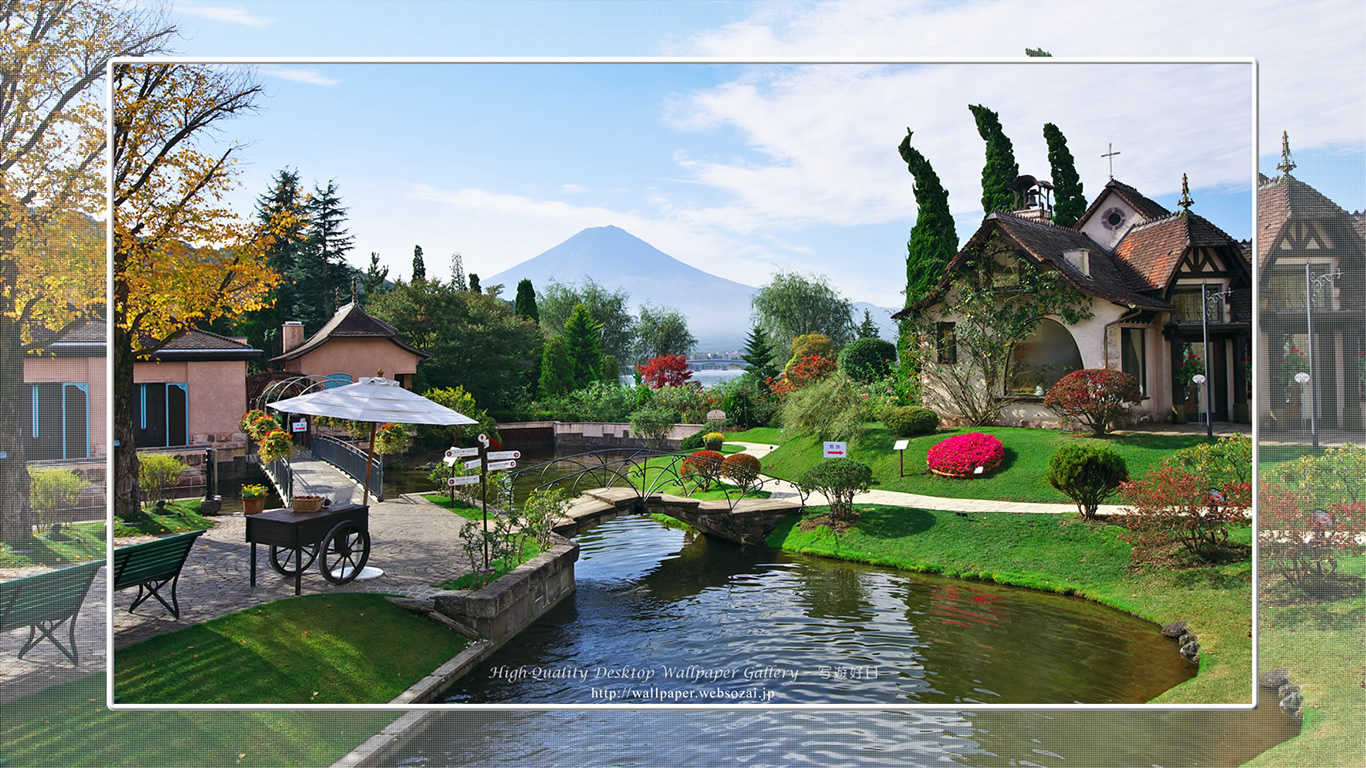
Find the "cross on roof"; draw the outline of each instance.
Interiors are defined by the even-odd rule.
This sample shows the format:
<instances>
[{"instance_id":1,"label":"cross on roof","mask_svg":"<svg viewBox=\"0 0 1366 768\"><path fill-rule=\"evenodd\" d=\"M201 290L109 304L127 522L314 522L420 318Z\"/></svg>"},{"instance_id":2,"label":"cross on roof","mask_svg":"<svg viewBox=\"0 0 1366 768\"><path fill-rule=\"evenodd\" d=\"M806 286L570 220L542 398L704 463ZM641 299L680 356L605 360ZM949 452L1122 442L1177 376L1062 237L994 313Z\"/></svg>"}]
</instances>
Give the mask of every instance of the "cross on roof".
<instances>
[{"instance_id":1,"label":"cross on roof","mask_svg":"<svg viewBox=\"0 0 1366 768\"><path fill-rule=\"evenodd\" d=\"M1108 152L1101 155L1101 156L1109 159L1109 176L1110 180L1113 180L1113 156L1121 154L1121 152L1113 150L1112 143L1107 143Z\"/></svg>"}]
</instances>

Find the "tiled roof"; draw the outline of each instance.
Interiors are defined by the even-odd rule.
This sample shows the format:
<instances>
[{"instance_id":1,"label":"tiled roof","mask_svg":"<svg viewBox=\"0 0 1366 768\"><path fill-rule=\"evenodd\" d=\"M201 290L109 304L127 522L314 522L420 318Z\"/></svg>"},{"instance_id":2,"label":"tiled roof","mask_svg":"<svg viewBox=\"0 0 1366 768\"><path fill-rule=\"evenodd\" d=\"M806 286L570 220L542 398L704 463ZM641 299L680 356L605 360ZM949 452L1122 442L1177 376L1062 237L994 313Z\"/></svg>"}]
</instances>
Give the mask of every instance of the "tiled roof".
<instances>
[{"instance_id":1,"label":"tiled roof","mask_svg":"<svg viewBox=\"0 0 1366 768\"><path fill-rule=\"evenodd\" d=\"M160 351L242 351L250 351L261 352L254 349L246 342L218 334L197 329L192 329L178 333L174 336L164 345Z\"/></svg>"},{"instance_id":2,"label":"tiled roof","mask_svg":"<svg viewBox=\"0 0 1366 768\"><path fill-rule=\"evenodd\" d=\"M1141 216L1147 219L1155 219L1172 214L1169 210L1143 195L1133 187L1111 178L1103 189L1080 218L1073 228L1077 229L1096 212L1105 196L1104 192L1108 190L1114 193L1123 199Z\"/></svg>"},{"instance_id":3,"label":"tiled roof","mask_svg":"<svg viewBox=\"0 0 1366 768\"><path fill-rule=\"evenodd\" d=\"M352 302L339 308L330 320L311 337L298 347L272 359L274 361L287 361L304 355L334 338L386 338L396 345L424 359L429 358L429 354L411 347L399 340L396 329L384 322L368 315L356 304Z\"/></svg>"},{"instance_id":4,"label":"tiled roof","mask_svg":"<svg viewBox=\"0 0 1366 768\"><path fill-rule=\"evenodd\" d=\"M1188 212L1167 215L1157 220L1139 224L1130 229L1116 246L1114 256L1126 278L1134 288L1143 291L1165 292L1187 249L1194 247L1219 248L1242 257L1242 249L1238 242L1203 217Z\"/></svg>"},{"instance_id":5,"label":"tiled roof","mask_svg":"<svg viewBox=\"0 0 1366 768\"><path fill-rule=\"evenodd\" d=\"M950 263L938 287L939 293L946 289L951 275L972 251L984 244L993 232L997 232L1015 247L1031 256L1035 262L1053 266L1076 288L1085 294L1125 306L1152 309L1170 309L1171 305L1162 299L1140 293L1130 286L1111 256L1087 235L1076 230L997 211L986 218L982 225ZM1089 252L1089 277L1067 262L1064 253L1082 248ZM932 303L931 299L925 299L911 306L918 307Z\"/></svg>"},{"instance_id":6,"label":"tiled roof","mask_svg":"<svg viewBox=\"0 0 1366 768\"><path fill-rule=\"evenodd\" d=\"M41 328L35 328L31 331L35 341L25 347L26 351L60 355L103 356L107 342L107 325L105 320L101 318L74 320L56 332Z\"/></svg>"},{"instance_id":7,"label":"tiled roof","mask_svg":"<svg viewBox=\"0 0 1366 768\"><path fill-rule=\"evenodd\" d=\"M1262 184L1257 191L1259 267L1265 266L1272 248L1279 238L1290 220L1308 221L1317 220L1345 219L1349 216L1345 210L1310 186L1292 176L1286 175Z\"/></svg>"}]
</instances>

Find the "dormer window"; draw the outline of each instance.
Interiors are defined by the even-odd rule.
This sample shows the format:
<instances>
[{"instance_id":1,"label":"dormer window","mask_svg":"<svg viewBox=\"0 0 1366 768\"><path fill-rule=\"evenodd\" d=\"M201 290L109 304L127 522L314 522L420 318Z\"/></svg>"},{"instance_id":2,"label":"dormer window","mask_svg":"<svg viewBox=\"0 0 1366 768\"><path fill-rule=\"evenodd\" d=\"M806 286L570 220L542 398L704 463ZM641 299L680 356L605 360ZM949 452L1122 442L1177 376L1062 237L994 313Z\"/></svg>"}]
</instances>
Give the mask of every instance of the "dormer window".
<instances>
[{"instance_id":1,"label":"dormer window","mask_svg":"<svg viewBox=\"0 0 1366 768\"><path fill-rule=\"evenodd\" d=\"M1089 278L1091 277L1089 269L1089 250L1085 249L1076 249L1064 252L1064 257L1068 264L1085 276Z\"/></svg>"}]
</instances>

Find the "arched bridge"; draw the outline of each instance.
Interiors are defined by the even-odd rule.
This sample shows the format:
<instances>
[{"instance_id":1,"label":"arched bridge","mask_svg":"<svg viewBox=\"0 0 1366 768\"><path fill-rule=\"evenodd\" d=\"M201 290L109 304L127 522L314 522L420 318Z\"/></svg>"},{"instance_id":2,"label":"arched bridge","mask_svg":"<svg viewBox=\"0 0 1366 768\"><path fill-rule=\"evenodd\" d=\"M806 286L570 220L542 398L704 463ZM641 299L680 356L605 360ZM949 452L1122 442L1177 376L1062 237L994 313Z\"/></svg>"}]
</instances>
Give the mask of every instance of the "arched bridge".
<instances>
[{"instance_id":1,"label":"arched bridge","mask_svg":"<svg viewBox=\"0 0 1366 768\"><path fill-rule=\"evenodd\" d=\"M760 544L784 518L802 508L799 503L782 499L741 499L733 504L726 500L705 501L666 494L643 496L629 488L598 488L586 491L573 499L563 521L555 526L555 531L563 536L572 537L598 523L624 515L662 513L687 523L708 535L741 544Z\"/></svg>"}]
</instances>

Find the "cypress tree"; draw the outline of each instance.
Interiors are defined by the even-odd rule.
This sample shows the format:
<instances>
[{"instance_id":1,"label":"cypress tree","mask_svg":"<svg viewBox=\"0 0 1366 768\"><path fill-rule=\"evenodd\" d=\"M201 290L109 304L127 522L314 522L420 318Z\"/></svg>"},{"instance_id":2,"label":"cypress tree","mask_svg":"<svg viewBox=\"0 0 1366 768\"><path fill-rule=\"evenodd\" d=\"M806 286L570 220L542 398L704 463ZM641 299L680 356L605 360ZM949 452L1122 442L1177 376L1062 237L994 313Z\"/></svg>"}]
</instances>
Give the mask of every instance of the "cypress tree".
<instances>
[{"instance_id":1,"label":"cypress tree","mask_svg":"<svg viewBox=\"0 0 1366 768\"><path fill-rule=\"evenodd\" d=\"M593 382L601 379L603 354L601 342L602 324L594 320L585 305L577 304L565 324L563 337L566 352L572 363L572 376L575 389L581 388Z\"/></svg>"},{"instance_id":2,"label":"cypress tree","mask_svg":"<svg viewBox=\"0 0 1366 768\"><path fill-rule=\"evenodd\" d=\"M411 282L425 281L426 277L425 268L425 262L423 256L423 248L419 245L415 245L413 254Z\"/></svg>"},{"instance_id":3,"label":"cypress tree","mask_svg":"<svg viewBox=\"0 0 1366 768\"><path fill-rule=\"evenodd\" d=\"M1076 171L1073 157L1068 149L1065 137L1055 124L1047 123L1042 130L1048 146L1048 155L1055 192L1053 223L1065 227L1072 227L1086 210L1087 203L1083 194L1083 186Z\"/></svg>"},{"instance_id":4,"label":"cypress tree","mask_svg":"<svg viewBox=\"0 0 1366 768\"><path fill-rule=\"evenodd\" d=\"M473 293L481 293L481 286L477 273L469 273L469 291Z\"/></svg>"},{"instance_id":5,"label":"cypress tree","mask_svg":"<svg viewBox=\"0 0 1366 768\"><path fill-rule=\"evenodd\" d=\"M970 105L969 109L973 113L979 134L986 143L986 159L982 175L982 198L983 210L987 214L1000 210L1011 210L1013 206L1012 182L1019 176L1018 165L1014 157L1012 142L1004 133L997 114L981 105Z\"/></svg>"},{"instance_id":6,"label":"cypress tree","mask_svg":"<svg viewBox=\"0 0 1366 768\"><path fill-rule=\"evenodd\" d=\"M463 255L459 252L453 252L451 258L452 286L459 291L467 291L468 287L463 266Z\"/></svg>"},{"instance_id":7,"label":"cypress tree","mask_svg":"<svg viewBox=\"0 0 1366 768\"><path fill-rule=\"evenodd\" d=\"M906 264L906 302L907 306L921 299L943 278L947 265L956 253L958 238L947 200L948 194L929 162L921 153L910 145L912 134L909 130L898 149L914 179L913 188L918 209L916 222L910 234Z\"/></svg>"},{"instance_id":8,"label":"cypress tree","mask_svg":"<svg viewBox=\"0 0 1366 768\"><path fill-rule=\"evenodd\" d=\"M573 361L570 357L563 336L555 336L545 343L543 349L538 386L539 393L542 398L552 397L570 392L576 389L573 368Z\"/></svg>"},{"instance_id":9,"label":"cypress tree","mask_svg":"<svg viewBox=\"0 0 1366 768\"><path fill-rule=\"evenodd\" d=\"M514 310L517 315L529 318L534 322L539 322L539 310L537 304L535 291L532 282L528 279L521 279L518 284L514 305Z\"/></svg>"}]
</instances>

